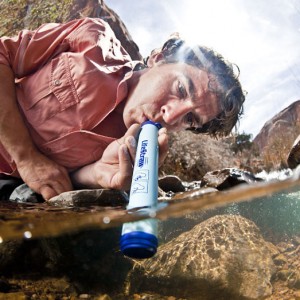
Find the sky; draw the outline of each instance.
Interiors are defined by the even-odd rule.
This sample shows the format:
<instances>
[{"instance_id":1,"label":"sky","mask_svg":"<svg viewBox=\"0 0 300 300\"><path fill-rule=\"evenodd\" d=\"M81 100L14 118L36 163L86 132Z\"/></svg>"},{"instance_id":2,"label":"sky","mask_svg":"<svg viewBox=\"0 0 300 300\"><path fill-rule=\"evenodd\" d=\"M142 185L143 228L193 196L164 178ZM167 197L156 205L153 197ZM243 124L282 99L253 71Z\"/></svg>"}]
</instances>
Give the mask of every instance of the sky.
<instances>
[{"instance_id":1,"label":"sky","mask_svg":"<svg viewBox=\"0 0 300 300\"><path fill-rule=\"evenodd\" d=\"M252 134L254 138L269 119L292 103L300 99L300 0L183 0L105 0L106 4L117 13L125 24L131 36L138 46L142 55L147 56L152 49L160 47L172 33L179 32L180 36L190 43L195 43L210 47L222 54L224 58L237 65L240 70L240 80L247 95L244 107L244 113L239 124L238 131Z\"/></svg>"}]
</instances>

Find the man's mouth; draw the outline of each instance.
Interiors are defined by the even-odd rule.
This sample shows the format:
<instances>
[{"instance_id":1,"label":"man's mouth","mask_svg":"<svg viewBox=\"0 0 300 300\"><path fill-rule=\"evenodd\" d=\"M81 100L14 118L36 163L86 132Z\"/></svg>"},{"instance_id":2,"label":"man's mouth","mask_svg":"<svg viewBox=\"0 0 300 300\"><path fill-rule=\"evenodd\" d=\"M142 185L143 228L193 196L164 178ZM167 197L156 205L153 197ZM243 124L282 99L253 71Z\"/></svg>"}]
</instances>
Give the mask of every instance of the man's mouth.
<instances>
[{"instance_id":1,"label":"man's mouth","mask_svg":"<svg viewBox=\"0 0 300 300\"><path fill-rule=\"evenodd\" d=\"M140 120L140 124L144 123L146 121L150 119L146 116L144 115L143 115Z\"/></svg>"}]
</instances>

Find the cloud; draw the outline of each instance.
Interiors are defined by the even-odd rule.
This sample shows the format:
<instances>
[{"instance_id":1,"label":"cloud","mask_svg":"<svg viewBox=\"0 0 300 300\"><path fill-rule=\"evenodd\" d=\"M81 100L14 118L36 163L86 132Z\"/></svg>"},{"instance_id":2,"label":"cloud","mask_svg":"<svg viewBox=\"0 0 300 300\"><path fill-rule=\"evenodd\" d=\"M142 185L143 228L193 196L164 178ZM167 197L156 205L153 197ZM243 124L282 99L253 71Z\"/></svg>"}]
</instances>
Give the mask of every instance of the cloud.
<instances>
[{"instance_id":1,"label":"cloud","mask_svg":"<svg viewBox=\"0 0 300 300\"><path fill-rule=\"evenodd\" d=\"M118 13L128 28L133 38L139 46L143 55L147 55L151 50L161 45L171 33L177 31L190 42L197 43L212 47L226 58L238 65L241 71L241 82L248 94L245 104L245 113L240 123L240 129L255 136L266 122L279 111L300 98L300 3L296 0L230 0L226 1L220 0L151 0L130 0L130 9L128 2L116 0L106 0L107 5Z\"/></svg>"}]
</instances>

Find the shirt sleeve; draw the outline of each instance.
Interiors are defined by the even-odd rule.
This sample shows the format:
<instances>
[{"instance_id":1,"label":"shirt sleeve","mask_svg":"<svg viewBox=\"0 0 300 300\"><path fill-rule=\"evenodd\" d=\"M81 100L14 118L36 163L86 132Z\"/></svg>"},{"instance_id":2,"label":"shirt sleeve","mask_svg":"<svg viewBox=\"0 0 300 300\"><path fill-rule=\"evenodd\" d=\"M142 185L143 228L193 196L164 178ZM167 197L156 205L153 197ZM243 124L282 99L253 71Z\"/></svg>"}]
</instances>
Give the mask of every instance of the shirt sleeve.
<instances>
[{"instance_id":1,"label":"shirt sleeve","mask_svg":"<svg viewBox=\"0 0 300 300\"><path fill-rule=\"evenodd\" d=\"M129 55L121 43L116 37L114 32L108 23L98 18L86 18L85 22L81 26L69 36L70 52L77 52L84 53L85 57L87 58L97 59L97 63L98 62L108 67L112 65L122 65L132 60Z\"/></svg>"},{"instance_id":2,"label":"shirt sleeve","mask_svg":"<svg viewBox=\"0 0 300 300\"><path fill-rule=\"evenodd\" d=\"M70 36L76 36L76 33L80 28L88 23L94 26L95 22L88 18L78 20L74 20L64 24L51 23L43 25L34 31L26 30L21 31L17 36L11 38L9 37L4 37L0 38L0 63L9 66L13 71L16 77L19 78L29 75L47 63L50 59L63 52L72 51L70 44L70 40L74 40L74 38L70 39ZM80 51L81 46L84 46L84 39L79 45L77 42L75 51Z\"/></svg>"}]
</instances>

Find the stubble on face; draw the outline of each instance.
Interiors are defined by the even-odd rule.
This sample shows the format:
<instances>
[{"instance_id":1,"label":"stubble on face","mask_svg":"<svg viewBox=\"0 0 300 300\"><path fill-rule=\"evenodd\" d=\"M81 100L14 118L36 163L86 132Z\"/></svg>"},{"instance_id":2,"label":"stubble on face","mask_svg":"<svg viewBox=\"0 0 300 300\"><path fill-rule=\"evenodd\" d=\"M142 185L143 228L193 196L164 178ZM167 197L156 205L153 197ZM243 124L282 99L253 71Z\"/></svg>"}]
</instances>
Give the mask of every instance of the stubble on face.
<instances>
[{"instance_id":1,"label":"stubble on face","mask_svg":"<svg viewBox=\"0 0 300 300\"><path fill-rule=\"evenodd\" d=\"M150 70L152 73L152 69L145 69L147 70L136 71L128 83L128 88L129 92L127 98L125 102L123 113L123 119L125 124L127 128L131 125L135 123L142 123L149 119L155 121L158 117L160 109L155 100L159 97L157 93L157 88L153 87L155 79L148 75Z\"/></svg>"},{"instance_id":2,"label":"stubble on face","mask_svg":"<svg viewBox=\"0 0 300 300\"><path fill-rule=\"evenodd\" d=\"M163 126L168 124L163 124L164 120L162 108L169 101L178 101L178 104L188 99L194 99L195 106L191 109L200 117L201 123L206 122L215 117L216 113L219 111L218 106L218 102L215 95L209 91L208 84L209 79L207 73L195 67L184 64L162 64L148 69L135 72L128 82L128 88L129 92L124 107L123 116L124 122L127 128L134 123L141 123L149 119L153 121L162 123ZM187 97L183 97L178 86L178 82L185 88ZM168 130L179 130L175 127L175 121L173 127ZM189 88L192 84L193 88Z\"/></svg>"}]
</instances>

